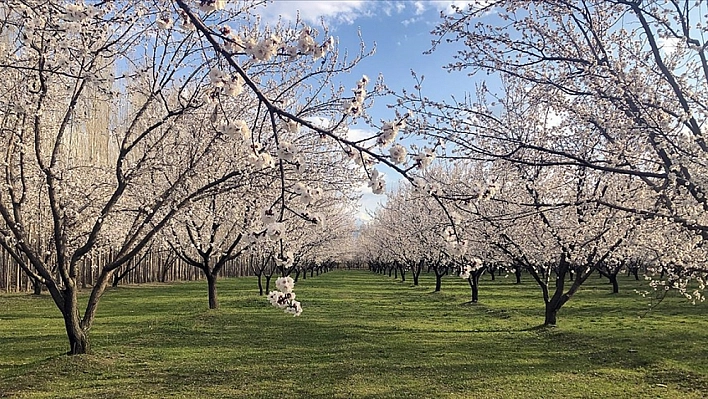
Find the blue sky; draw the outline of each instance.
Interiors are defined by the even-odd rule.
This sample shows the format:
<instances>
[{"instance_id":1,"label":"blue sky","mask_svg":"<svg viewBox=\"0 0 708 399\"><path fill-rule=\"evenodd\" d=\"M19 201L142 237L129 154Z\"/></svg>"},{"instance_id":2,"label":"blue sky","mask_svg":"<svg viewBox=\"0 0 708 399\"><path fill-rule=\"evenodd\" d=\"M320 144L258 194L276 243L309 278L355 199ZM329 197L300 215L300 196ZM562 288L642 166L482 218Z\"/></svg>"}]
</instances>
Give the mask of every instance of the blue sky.
<instances>
[{"instance_id":1,"label":"blue sky","mask_svg":"<svg viewBox=\"0 0 708 399\"><path fill-rule=\"evenodd\" d=\"M368 49L376 45L376 54L360 63L350 76L352 86L364 73L373 79L383 73L385 83L392 89L399 91L403 88L410 88L414 85L410 70L415 70L417 74L425 76L424 89L425 95L438 100L449 99L451 94L461 95L466 91L474 91L474 81L463 73L448 73L441 67L452 60L453 48L443 47L430 56L422 54L430 48L433 37L430 32L440 20L440 12L451 12L453 3L462 6L468 2L448 0L426 1L365 1L347 0L333 1L303 0L276 0L266 6L261 14L264 21L275 21L280 17L286 20L295 20L298 10L301 18L315 27L320 26L320 20L324 19L332 35L338 39L340 50L349 49L354 53L359 48L359 30ZM362 187L362 196L359 218L366 221L366 210L374 210L379 202L385 202L386 196L372 194L368 188ZM394 112L386 107L386 102L379 100L368 112L376 120L392 118ZM394 187L399 178L395 173L382 167L378 167L386 176L387 188Z\"/></svg>"}]
</instances>

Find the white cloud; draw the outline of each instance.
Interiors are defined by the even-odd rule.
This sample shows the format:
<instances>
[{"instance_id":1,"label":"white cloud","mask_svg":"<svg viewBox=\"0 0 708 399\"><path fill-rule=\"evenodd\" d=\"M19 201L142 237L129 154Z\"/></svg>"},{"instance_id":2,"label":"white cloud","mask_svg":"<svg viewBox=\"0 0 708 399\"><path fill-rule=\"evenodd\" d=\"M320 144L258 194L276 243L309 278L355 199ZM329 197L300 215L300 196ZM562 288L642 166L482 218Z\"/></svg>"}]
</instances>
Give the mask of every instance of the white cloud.
<instances>
[{"instance_id":1,"label":"white cloud","mask_svg":"<svg viewBox=\"0 0 708 399\"><path fill-rule=\"evenodd\" d=\"M299 12L301 19L311 24L319 24L323 18L328 23L353 23L357 18L368 15L376 2L360 0L320 0L316 1L298 0L277 0L267 4L260 12L263 20L273 22L281 18L286 21L295 21Z\"/></svg>"},{"instance_id":2,"label":"white cloud","mask_svg":"<svg viewBox=\"0 0 708 399\"><path fill-rule=\"evenodd\" d=\"M346 136L347 140L357 142L365 139L370 138L376 134L376 132L370 129L366 129L352 128L350 127L347 132ZM373 145L375 138L362 143L362 145Z\"/></svg>"},{"instance_id":3,"label":"white cloud","mask_svg":"<svg viewBox=\"0 0 708 399\"><path fill-rule=\"evenodd\" d=\"M361 221L368 221L372 220L371 215L375 213L378 208L384 204L385 204L387 197L383 196L375 196L372 194L368 194L367 196L363 196L359 201L358 206L358 211L355 217Z\"/></svg>"},{"instance_id":4,"label":"white cloud","mask_svg":"<svg viewBox=\"0 0 708 399\"><path fill-rule=\"evenodd\" d=\"M454 10L453 6L466 7L469 3L480 7L487 4L488 0L467 1L457 0L419 0L412 2L396 1L344 0L275 0L262 7L258 12L265 23L274 23L280 19L287 22L295 21L299 13L301 19L309 24L318 25L324 18L325 24L353 24L358 18L374 16L378 13L382 13L388 16L407 13L419 17L431 10L442 11L450 15ZM412 22L419 20L407 18Z\"/></svg>"},{"instance_id":5,"label":"white cloud","mask_svg":"<svg viewBox=\"0 0 708 399\"><path fill-rule=\"evenodd\" d=\"M424 13L427 7L426 6L423 1L415 1L414 3L415 11L415 15L420 15Z\"/></svg>"},{"instance_id":6,"label":"white cloud","mask_svg":"<svg viewBox=\"0 0 708 399\"><path fill-rule=\"evenodd\" d=\"M359 220L366 221L371 220L370 214L372 214L383 205L387 202L387 195L378 195L371 193L371 191L367 186L366 190L367 192L363 192L361 197L358 201L358 208L357 217Z\"/></svg>"},{"instance_id":7,"label":"white cloud","mask_svg":"<svg viewBox=\"0 0 708 399\"><path fill-rule=\"evenodd\" d=\"M431 0L427 1L428 5L435 7L438 11L442 11L446 14L453 14L456 6L463 9L469 6L479 9L486 7L491 4L491 1L487 0L466 1L462 0Z\"/></svg>"},{"instance_id":8,"label":"white cloud","mask_svg":"<svg viewBox=\"0 0 708 399\"><path fill-rule=\"evenodd\" d=\"M672 55L682 43L681 39L677 38L660 37L658 43L661 50L668 56Z\"/></svg>"},{"instance_id":9,"label":"white cloud","mask_svg":"<svg viewBox=\"0 0 708 399\"><path fill-rule=\"evenodd\" d=\"M414 17L407 19L403 20L401 23L406 27L411 24L422 21L424 19L421 15L420 17Z\"/></svg>"}]
</instances>

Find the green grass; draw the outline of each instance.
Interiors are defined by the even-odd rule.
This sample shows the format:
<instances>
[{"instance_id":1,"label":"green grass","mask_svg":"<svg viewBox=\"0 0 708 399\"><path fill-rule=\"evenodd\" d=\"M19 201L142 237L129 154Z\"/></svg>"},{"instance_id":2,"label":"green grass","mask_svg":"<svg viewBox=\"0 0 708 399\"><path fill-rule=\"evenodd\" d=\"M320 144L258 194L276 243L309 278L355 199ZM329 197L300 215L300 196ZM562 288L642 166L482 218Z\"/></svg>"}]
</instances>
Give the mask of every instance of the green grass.
<instances>
[{"instance_id":1,"label":"green grass","mask_svg":"<svg viewBox=\"0 0 708 399\"><path fill-rule=\"evenodd\" d=\"M632 292L641 285L627 278L621 281L621 295L611 295L606 281L594 278L560 311L557 329L534 329L543 319L543 305L539 289L528 277L522 285L514 285L512 279L482 280L479 304L465 304L470 292L464 281L451 277L444 280L442 293L432 293L433 279L424 275L418 287L364 271L360 272L334 272L296 283L296 291L304 306L304 314L296 319L270 306L264 298L257 296L254 278L223 280L218 283L221 309L208 311L205 282L125 287L110 290L101 301L97 320L91 333L93 354L69 357L61 318L48 296L0 295L0 397L35 398L271 398L275 397L318 398L704 398L708 389L708 335L707 304L692 305L679 298L667 298L658 309L646 313L647 301Z\"/></svg>"}]
</instances>

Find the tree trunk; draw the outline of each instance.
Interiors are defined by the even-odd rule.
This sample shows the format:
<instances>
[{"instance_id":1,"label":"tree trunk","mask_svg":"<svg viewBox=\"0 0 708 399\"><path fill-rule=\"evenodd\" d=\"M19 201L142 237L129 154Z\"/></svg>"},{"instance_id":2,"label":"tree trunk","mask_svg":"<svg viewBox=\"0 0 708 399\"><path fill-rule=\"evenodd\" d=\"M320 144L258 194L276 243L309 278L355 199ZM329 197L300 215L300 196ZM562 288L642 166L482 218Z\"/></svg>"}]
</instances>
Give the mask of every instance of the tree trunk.
<instances>
[{"instance_id":1,"label":"tree trunk","mask_svg":"<svg viewBox=\"0 0 708 399\"><path fill-rule=\"evenodd\" d=\"M271 278L272 278L272 275L266 275L266 291L269 291Z\"/></svg>"},{"instance_id":2,"label":"tree trunk","mask_svg":"<svg viewBox=\"0 0 708 399\"><path fill-rule=\"evenodd\" d=\"M209 309L216 309L219 307L217 293L216 283L217 279L217 275L210 273L205 273L206 275L208 286Z\"/></svg>"},{"instance_id":3,"label":"tree trunk","mask_svg":"<svg viewBox=\"0 0 708 399\"><path fill-rule=\"evenodd\" d=\"M618 294L619 292L619 287L618 282L617 275L612 273L608 275L608 279L609 279L611 283L613 288L613 294Z\"/></svg>"},{"instance_id":4,"label":"tree trunk","mask_svg":"<svg viewBox=\"0 0 708 399\"><path fill-rule=\"evenodd\" d=\"M69 340L70 350L66 353L69 355L73 355L86 354L90 353L90 349L89 340L87 332L82 329L78 309L77 293L74 288L63 290L64 300L64 304L63 309L61 309L65 324L67 335Z\"/></svg>"},{"instance_id":5,"label":"tree trunk","mask_svg":"<svg viewBox=\"0 0 708 399\"><path fill-rule=\"evenodd\" d=\"M515 272L516 282L516 284L521 284L521 279L522 271L520 267L517 267L514 272Z\"/></svg>"},{"instance_id":6,"label":"tree trunk","mask_svg":"<svg viewBox=\"0 0 708 399\"><path fill-rule=\"evenodd\" d=\"M398 270L397 268L393 268L394 270L394 278L397 279L398 277Z\"/></svg>"},{"instance_id":7,"label":"tree trunk","mask_svg":"<svg viewBox=\"0 0 708 399\"><path fill-rule=\"evenodd\" d=\"M545 317L544 326L556 326L557 318L557 311L559 310L559 306L554 303L556 301L551 301L546 303L545 312Z\"/></svg>"},{"instance_id":8,"label":"tree trunk","mask_svg":"<svg viewBox=\"0 0 708 399\"><path fill-rule=\"evenodd\" d=\"M259 291L259 295L262 296L264 295L264 288L262 282L262 273L258 273L257 275L257 279Z\"/></svg>"},{"instance_id":9,"label":"tree trunk","mask_svg":"<svg viewBox=\"0 0 708 399\"><path fill-rule=\"evenodd\" d=\"M478 301L478 281L479 277L476 273L472 273L468 279L467 279L471 289L471 302L473 303L477 303Z\"/></svg>"},{"instance_id":10,"label":"tree trunk","mask_svg":"<svg viewBox=\"0 0 708 399\"><path fill-rule=\"evenodd\" d=\"M31 281L33 288L33 295L41 295L42 291L42 288L43 284L37 279L33 279L32 277Z\"/></svg>"},{"instance_id":11,"label":"tree trunk","mask_svg":"<svg viewBox=\"0 0 708 399\"><path fill-rule=\"evenodd\" d=\"M442 274L439 274L436 269L436 281L435 292L437 292L441 291L441 286Z\"/></svg>"}]
</instances>

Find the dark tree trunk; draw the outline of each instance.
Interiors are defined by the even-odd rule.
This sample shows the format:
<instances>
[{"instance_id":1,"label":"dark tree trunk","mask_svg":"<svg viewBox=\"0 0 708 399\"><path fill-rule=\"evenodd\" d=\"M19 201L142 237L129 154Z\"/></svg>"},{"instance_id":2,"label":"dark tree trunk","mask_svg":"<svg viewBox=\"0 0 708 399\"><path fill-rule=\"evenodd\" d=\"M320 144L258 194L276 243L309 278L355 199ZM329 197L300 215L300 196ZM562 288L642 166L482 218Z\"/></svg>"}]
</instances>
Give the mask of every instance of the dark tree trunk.
<instances>
[{"instance_id":1,"label":"dark tree trunk","mask_svg":"<svg viewBox=\"0 0 708 399\"><path fill-rule=\"evenodd\" d=\"M619 292L619 287L618 283L617 274L609 274L608 278L611 284L612 284L613 294L618 294Z\"/></svg>"},{"instance_id":2,"label":"dark tree trunk","mask_svg":"<svg viewBox=\"0 0 708 399\"><path fill-rule=\"evenodd\" d=\"M442 274L438 273L437 268L436 271L436 279L435 292L437 292L441 291L441 288Z\"/></svg>"},{"instance_id":3,"label":"dark tree trunk","mask_svg":"<svg viewBox=\"0 0 708 399\"><path fill-rule=\"evenodd\" d=\"M90 346L87 332L82 329L78 309L76 289L68 289L63 291L64 297L64 305L62 310L66 330L69 341L70 349L67 353L69 355L73 355L86 354L90 353Z\"/></svg>"},{"instance_id":4,"label":"dark tree trunk","mask_svg":"<svg viewBox=\"0 0 708 399\"><path fill-rule=\"evenodd\" d=\"M414 287L419 285L419 277L422 271L423 267L423 262L421 261L416 264L413 265L413 271L412 269L414 283Z\"/></svg>"},{"instance_id":5,"label":"dark tree trunk","mask_svg":"<svg viewBox=\"0 0 708 399\"><path fill-rule=\"evenodd\" d=\"M559 307L553 304L553 301L546 303L545 312L545 317L544 326L556 326L557 320L557 312L559 309Z\"/></svg>"},{"instance_id":6,"label":"dark tree trunk","mask_svg":"<svg viewBox=\"0 0 708 399\"><path fill-rule=\"evenodd\" d=\"M264 288L262 282L262 273L258 273L257 275L257 279L259 291L259 295L262 296L264 295Z\"/></svg>"},{"instance_id":7,"label":"dark tree trunk","mask_svg":"<svg viewBox=\"0 0 708 399\"><path fill-rule=\"evenodd\" d=\"M633 268L631 271L636 281L640 280L639 279L638 272L638 268Z\"/></svg>"},{"instance_id":8,"label":"dark tree trunk","mask_svg":"<svg viewBox=\"0 0 708 399\"><path fill-rule=\"evenodd\" d=\"M219 307L217 294L217 290L216 286L217 276L213 274L209 273L205 273L206 275L208 285L208 289L209 309L216 309Z\"/></svg>"},{"instance_id":9,"label":"dark tree trunk","mask_svg":"<svg viewBox=\"0 0 708 399\"><path fill-rule=\"evenodd\" d=\"M398 277L398 268L393 268L394 270L394 278L397 279ZM390 273L389 276L390 278Z\"/></svg>"},{"instance_id":10,"label":"dark tree trunk","mask_svg":"<svg viewBox=\"0 0 708 399\"><path fill-rule=\"evenodd\" d=\"M31 279L31 281L33 288L33 295L41 295L42 291L43 284L37 279Z\"/></svg>"},{"instance_id":11,"label":"dark tree trunk","mask_svg":"<svg viewBox=\"0 0 708 399\"><path fill-rule=\"evenodd\" d=\"M265 291L269 292L270 290L270 280L271 282L272 275L266 275L266 284Z\"/></svg>"},{"instance_id":12,"label":"dark tree trunk","mask_svg":"<svg viewBox=\"0 0 708 399\"><path fill-rule=\"evenodd\" d=\"M477 303L478 301L478 290L479 274L473 272L468 279L467 279L471 289L471 302L473 303Z\"/></svg>"},{"instance_id":13,"label":"dark tree trunk","mask_svg":"<svg viewBox=\"0 0 708 399\"><path fill-rule=\"evenodd\" d=\"M516 267L514 273L515 271L516 283L517 284L521 284L521 280L522 272L521 267Z\"/></svg>"},{"instance_id":14,"label":"dark tree trunk","mask_svg":"<svg viewBox=\"0 0 708 399\"><path fill-rule=\"evenodd\" d=\"M391 277L392 275L392 268L389 268L388 271L388 277Z\"/></svg>"},{"instance_id":15,"label":"dark tree trunk","mask_svg":"<svg viewBox=\"0 0 708 399\"><path fill-rule=\"evenodd\" d=\"M300 270L298 267L295 272L294 282L297 282L299 278L300 274Z\"/></svg>"}]
</instances>

